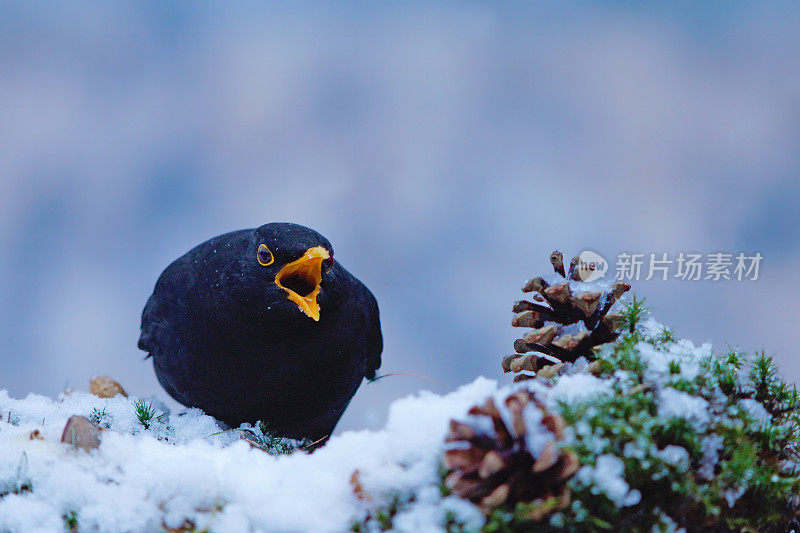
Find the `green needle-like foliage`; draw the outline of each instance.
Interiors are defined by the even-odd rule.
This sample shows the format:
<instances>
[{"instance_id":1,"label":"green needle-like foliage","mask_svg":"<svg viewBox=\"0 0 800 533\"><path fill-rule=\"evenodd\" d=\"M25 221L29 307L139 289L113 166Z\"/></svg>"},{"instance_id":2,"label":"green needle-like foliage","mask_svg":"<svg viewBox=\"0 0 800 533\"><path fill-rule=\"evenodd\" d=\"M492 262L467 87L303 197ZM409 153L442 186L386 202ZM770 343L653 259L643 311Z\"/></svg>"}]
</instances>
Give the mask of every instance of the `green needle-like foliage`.
<instances>
[{"instance_id":1,"label":"green needle-like foliage","mask_svg":"<svg viewBox=\"0 0 800 533\"><path fill-rule=\"evenodd\" d=\"M733 349L719 355L677 337L674 331L649 319L644 297L612 301L608 323L615 333L611 342L594 344L585 361L570 359L552 367L550 372L538 370L528 352L544 351L536 343L554 333L542 327L558 315L565 302L588 302L595 298L576 283L548 294L543 277L527 281L525 291L533 290L542 296L540 303L516 302L513 326L538 326L513 346L518 353L503 360L504 370L518 372L512 365L540 374L519 385L543 396L549 410L567 425L558 447L577 456L580 466L571 478L554 480L567 486L560 501L532 500L522 493L495 489L511 475L542 480L542 470L517 473L505 467L508 459L484 446L473 457L463 452L460 459L480 475L468 483L444 470L439 478L454 481L455 492L480 504L480 510L487 514L483 532L570 531L800 531L800 394L795 386L782 380L774 360L763 351L749 356ZM480 442L487 430L466 425L467 438ZM563 255L557 251L550 257L555 271L563 276ZM554 344L560 351L567 351L571 337ZM537 436L522 435L534 443ZM545 459L556 456L551 449Z\"/></svg>"},{"instance_id":2,"label":"green needle-like foliage","mask_svg":"<svg viewBox=\"0 0 800 533\"><path fill-rule=\"evenodd\" d=\"M622 313L622 315L624 322L624 328L628 330L629 333L634 333L637 326L646 315L648 311L644 304L647 298L638 299L636 295L634 294L631 301L625 307Z\"/></svg>"},{"instance_id":3,"label":"green needle-like foliage","mask_svg":"<svg viewBox=\"0 0 800 533\"><path fill-rule=\"evenodd\" d=\"M156 411L149 402L143 399L136 399L133 403L135 410L137 416L144 429L149 429L152 421L155 417Z\"/></svg>"},{"instance_id":4,"label":"green needle-like foliage","mask_svg":"<svg viewBox=\"0 0 800 533\"><path fill-rule=\"evenodd\" d=\"M800 397L796 388L781 379L773 359L762 352L750 357L731 349L727 353L702 356L675 356L669 351L671 343L677 342L672 331L665 328L651 336L638 327L647 312L641 300L634 298L624 310L626 333L615 343L598 350L595 374L611 384L611 393L575 403L559 403L557 410L567 423L569 436L563 445L577 454L583 467L594 468L599 456L614 456L624 465L622 479L633 497L625 502L610 497L600 482L579 473L568 482L572 495L570 506L554 512L542 522L526 522L524 504L508 505L489 514L484 532L549 531L668 531L683 527L689 531L785 531L797 526L796 517L800 510ZM665 409L663 396L687 398L688 405L705 406L695 419L686 411ZM651 365L652 348L658 350L666 358L675 357L657 371Z\"/></svg>"}]
</instances>

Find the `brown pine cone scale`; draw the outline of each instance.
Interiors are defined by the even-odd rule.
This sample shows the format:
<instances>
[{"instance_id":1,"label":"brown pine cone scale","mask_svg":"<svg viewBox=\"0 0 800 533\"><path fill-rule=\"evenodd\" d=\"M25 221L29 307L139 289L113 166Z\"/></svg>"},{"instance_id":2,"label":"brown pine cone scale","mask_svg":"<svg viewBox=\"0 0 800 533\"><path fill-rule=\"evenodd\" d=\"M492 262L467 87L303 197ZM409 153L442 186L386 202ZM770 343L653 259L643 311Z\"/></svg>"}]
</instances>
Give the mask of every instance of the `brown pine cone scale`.
<instances>
[{"instance_id":1,"label":"brown pine cone scale","mask_svg":"<svg viewBox=\"0 0 800 533\"><path fill-rule=\"evenodd\" d=\"M566 482L579 467L577 457L571 452L558 449L563 436L564 423L560 416L550 413L529 391L520 391L507 397L504 402L511 419L506 420L491 397L482 405L472 407L468 412L474 422L451 420L449 433L446 440L451 446L444 454L444 464L450 471L444 482L451 491L477 504L487 514L499 506L518 503L540 503L555 497L565 505L569 500ZM535 452L528 448L528 431L548 432L550 438L542 448ZM527 427L525 409L538 409L541 418L536 427ZM479 416L491 420L492 431L487 433L487 425L478 423Z\"/></svg>"},{"instance_id":2,"label":"brown pine cone scale","mask_svg":"<svg viewBox=\"0 0 800 533\"><path fill-rule=\"evenodd\" d=\"M514 342L515 353L503 359L502 365L505 372L537 371L546 366L562 362L572 362L582 356L592 359L594 347L617 340L623 317L610 311L619 298L630 289L630 284L616 281L608 290L585 289L580 282L582 273L590 271L577 256L572 259L566 272L562 252L554 251L549 257L557 279L551 283L542 277L533 278L524 284L522 291L531 295L529 299L514 302L512 326L530 329ZM520 374L514 380L528 379L533 376Z\"/></svg>"}]
</instances>

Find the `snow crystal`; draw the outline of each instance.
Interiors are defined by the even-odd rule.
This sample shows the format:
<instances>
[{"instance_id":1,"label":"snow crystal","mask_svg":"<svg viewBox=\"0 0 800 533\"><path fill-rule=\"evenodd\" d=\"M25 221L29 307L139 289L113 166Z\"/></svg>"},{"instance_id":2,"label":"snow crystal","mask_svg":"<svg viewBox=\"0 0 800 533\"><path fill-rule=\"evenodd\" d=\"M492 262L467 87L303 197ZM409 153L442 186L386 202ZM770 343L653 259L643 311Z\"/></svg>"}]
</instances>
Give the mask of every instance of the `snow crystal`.
<instances>
[{"instance_id":1,"label":"snow crystal","mask_svg":"<svg viewBox=\"0 0 800 533\"><path fill-rule=\"evenodd\" d=\"M667 445L664 449L656 451L655 454L667 463L683 471L687 470L689 466L690 460L688 451L684 447L673 445Z\"/></svg>"},{"instance_id":2,"label":"snow crystal","mask_svg":"<svg viewBox=\"0 0 800 533\"><path fill-rule=\"evenodd\" d=\"M647 318L641 321L638 328L643 334L647 336L656 337L662 333L664 326L651 317L647 317Z\"/></svg>"},{"instance_id":3,"label":"snow crystal","mask_svg":"<svg viewBox=\"0 0 800 533\"><path fill-rule=\"evenodd\" d=\"M590 363L586 357L580 355L566 370L566 374L570 375L582 373L586 373Z\"/></svg>"},{"instance_id":4,"label":"snow crystal","mask_svg":"<svg viewBox=\"0 0 800 533\"><path fill-rule=\"evenodd\" d=\"M543 417L542 411L532 404L528 404L523 412L526 429L525 441L528 448L534 457L538 457L545 448L548 443L554 441L555 437L553 433L546 428L541 422Z\"/></svg>"},{"instance_id":5,"label":"snow crystal","mask_svg":"<svg viewBox=\"0 0 800 533\"><path fill-rule=\"evenodd\" d=\"M399 512L393 519L393 530L400 532L442 533L443 526L448 519L453 519L464 524L466 531L479 531L485 520L479 508L467 501L457 497L452 496L442 499L438 487L430 486L418 491L414 505Z\"/></svg>"},{"instance_id":6,"label":"snow crystal","mask_svg":"<svg viewBox=\"0 0 800 533\"><path fill-rule=\"evenodd\" d=\"M664 533L684 533L686 532L685 528L679 528L677 523L670 517L662 511L659 513L659 517L660 527L654 526L652 530L654 532L658 531Z\"/></svg>"},{"instance_id":7,"label":"snow crystal","mask_svg":"<svg viewBox=\"0 0 800 533\"><path fill-rule=\"evenodd\" d=\"M593 485L592 491L604 494L619 507L634 505L640 501L641 495L637 489L631 490L624 477L625 468L622 459L610 454L604 454L597 457L594 466L587 465L580 468L576 475L579 482L585 485Z\"/></svg>"},{"instance_id":8,"label":"snow crystal","mask_svg":"<svg viewBox=\"0 0 800 533\"><path fill-rule=\"evenodd\" d=\"M640 460L645 458L647 454L647 450L642 446L637 443L633 442L627 442L623 448L623 455L626 457L640 459Z\"/></svg>"},{"instance_id":9,"label":"snow crystal","mask_svg":"<svg viewBox=\"0 0 800 533\"><path fill-rule=\"evenodd\" d=\"M739 499L747 492L749 480L753 477L753 470L747 469L738 481L735 487L729 488L724 493L725 500L731 509ZM774 478L772 482L776 481Z\"/></svg>"},{"instance_id":10,"label":"snow crystal","mask_svg":"<svg viewBox=\"0 0 800 533\"><path fill-rule=\"evenodd\" d=\"M458 497L453 496L449 496L440 501L439 505L446 518L449 515L464 525L464 531L479 531L484 524L485 520L484 516L480 509L468 501Z\"/></svg>"},{"instance_id":11,"label":"snow crystal","mask_svg":"<svg viewBox=\"0 0 800 533\"><path fill-rule=\"evenodd\" d=\"M595 280L587 282L570 280L569 282L571 290L573 294L581 294L587 292L597 292L606 293L612 291L615 280L608 278L602 277Z\"/></svg>"},{"instance_id":12,"label":"snow crystal","mask_svg":"<svg viewBox=\"0 0 800 533\"><path fill-rule=\"evenodd\" d=\"M677 363L680 377L692 381L700 371L700 362L706 351L706 345L698 349L691 343L686 343L682 341L677 341L669 344L659 349L646 342L637 343L636 349L647 366L645 374L648 380L656 382L663 382L670 373L670 363Z\"/></svg>"},{"instance_id":13,"label":"snow crystal","mask_svg":"<svg viewBox=\"0 0 800 533\"><path fill-rule=\"evenodd\" d=\"M670 387L666 387L659 393L658 412L659 416L667 418L674 417L683 418L689 421L697 428L704 428L710 421L710 417L708 409L709 405L705 399L690 394Z\"/></svg>"},{"instance_id":14,"label":"snow crystal","mask_svg":"<svg viewBox=\"0 0 800 533\"><path fill-rule=\"evenodd\" d=\"M741 401L739 404L744 410L754 421L758 426L763 426L767 425L771 422L772 417L764 407L762 403L756 400L747 398Z\"/></svg>"},{"instance_id":15,"label":"snow crystal","mask_svg":"<svg viewBox=\"0 0 800 533\"><path fill-rule=\"evenodd\" d=\"M584 322L581 320L574 323L563 326L562 325L560 333L565 335L582 333L588 331Z\"/></svg>"},{"instance_id":16,"label":"snow crystal","mask_svg":"<svg viewBox=\"0 0 800 533\"><path fill-rule=\"evenodd\" d=\"M724 493L724 497L727 503L729 508L731 508L735 505L736 501L741 498L746 491L747 487L743 485L736 488L726 490Z\"/></svg>"},{"instance_id":17,"label":"snow crystal","mask_svg":"<svg viewBox=\"0 0 800 533\"><path fill-rule=\"evenodd\" d=\"M618 369L614 371L613 375L615 379L622 383L628 382L633 380L635 376L632 372L626 370Z\"/></svg>"},{"instance_id":18,"label":"snow crystal","mask_svg":"<svg viewBox=\"0 0 800 533\"><path fill-rule=\"evenodd\" d=\"M715 468L719 461L719 451L723 448L724 438L720 435L713 434L703 438L701 442L702 456L698 473L701 478L708 480L714 479Z\"/></svg>"},{"instance_id":19,"label":"snow crystal","mask_svg":"<svg viewBox=\"0 0 800 533\"><path fill-rule=\"evenodd\" d=\"M563 375L551 389L549 398L550 402L562 401L567 403L571 403L588 400L600 395L608 394L611 389L610 383L589 374Z\"/></svg>"}]
</instances>

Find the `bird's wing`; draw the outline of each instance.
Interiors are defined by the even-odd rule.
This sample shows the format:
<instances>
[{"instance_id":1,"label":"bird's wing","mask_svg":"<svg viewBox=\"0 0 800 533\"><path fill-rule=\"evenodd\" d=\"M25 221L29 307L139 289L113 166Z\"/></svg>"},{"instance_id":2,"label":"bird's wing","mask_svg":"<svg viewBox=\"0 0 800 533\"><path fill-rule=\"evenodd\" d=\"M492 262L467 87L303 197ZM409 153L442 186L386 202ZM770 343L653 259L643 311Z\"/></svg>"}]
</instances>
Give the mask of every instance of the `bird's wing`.
<instances>
[{"instance_id":1,"label":"bird's wing","mask_svg":"<svg viewBox=\"0 0 800 533\"><path fill-rule=\"evenodd\" d=\"M366 288L366 300L365 305L367 340L367 360L365 376L370 380L374 380L376 375L376 371L380 368L382 361L383 342L377 301L371 292Z\"/></svg>"},{"instance_id":2,"label":"bird's wing","mask_svg":"<svg viewBox=\"0 0 800 533\"><path fill-rule=\"evenodd\" d=\"M158 278L153 293L148 300L142 313L141 324L141 333L138 345L140 349L148 352L151 357L156 351L169 352L172 346L166 346L167 341L175 342L177 333L175 326L171 321L176 317L185 317L187 313L187 292L203 271L192 260L192 256L188 254L176 260L167 267Z\"/></svg>"},{"instance_id":3,"label":"bird's wing","mask_svg":"<svg viewBox=\"0 0 800 533\"><path fill-rule=\"evenodd\" d=\"M189 300L193 286L207 284L210 273L224 270L225 254L215 252L233 241L250 235L253 230L239 230L215 237L195 247L171 263L162 273L157 280L154 291L143 310L141 324L141 332L138 347L151 355L158 350L164 353L174 352L180 344L176 337L180 332L176 324L170 322L179 317L184 319L189 316L191 306Z\"/></svg>"},{"instance_id":4,"label":"bird's wing","mask_svg":"<svg viewBox=\"0 0 800 533\"><path fill-rule=\"evenodd\" d=\"M152 356L153 343L155 332L155 315L157 315L156 309L157 305L155 295L151 295L146 304L142 313L141 322L141 332L138 344L138 348L149 353L147 357Z\"/></svg>"},{"instance_id":5,"label":"bird's wing","mask_svg":"<svg viewBox=\"0 0 800 533\"><path fill-rule=\"evenodd\" d=\"M148 352L148 358L160 349L169 351L168 346L164 346L164 330L174 330L174 324L170 323L169 317L185 315L186 301L180 289L186 282L185 270L177 267L176 262L169 266L160 276L153 293L148 300L143 310L141 320L141 333L137 346L142 350ZM177 333L173 331L172 335L166 335L167 339Z\"/></svg>"}]
</instances>

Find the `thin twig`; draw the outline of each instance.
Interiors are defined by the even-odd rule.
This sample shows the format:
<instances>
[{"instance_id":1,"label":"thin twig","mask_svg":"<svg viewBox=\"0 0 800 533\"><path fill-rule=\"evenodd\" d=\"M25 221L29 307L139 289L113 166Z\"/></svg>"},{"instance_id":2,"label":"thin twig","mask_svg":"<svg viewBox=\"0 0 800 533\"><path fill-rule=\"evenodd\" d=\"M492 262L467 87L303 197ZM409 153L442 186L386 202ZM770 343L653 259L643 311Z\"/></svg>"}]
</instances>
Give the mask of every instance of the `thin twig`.
<instances>
[{"instance_id":1,"label":"thin twig","mask_svg":"<svg viewBox=\"0 0 800 533\"><path fill-rule=\"evenodd\" d=\"M386 377L395 376L405 376L414 377L428 381L438 385L448 392L452 392L452 390L443 383L435 379L425 376L413 373L405 372L397 372L395 373L391 373L385 374L378 376L374 379L369 381L368 384L374 383L374 382Z\"/></svg>"}]
</instances>

